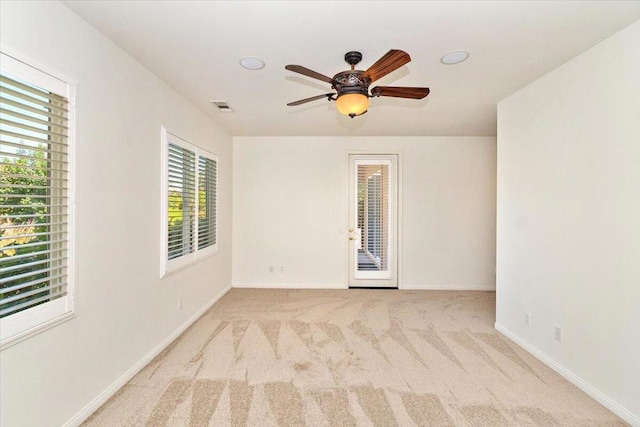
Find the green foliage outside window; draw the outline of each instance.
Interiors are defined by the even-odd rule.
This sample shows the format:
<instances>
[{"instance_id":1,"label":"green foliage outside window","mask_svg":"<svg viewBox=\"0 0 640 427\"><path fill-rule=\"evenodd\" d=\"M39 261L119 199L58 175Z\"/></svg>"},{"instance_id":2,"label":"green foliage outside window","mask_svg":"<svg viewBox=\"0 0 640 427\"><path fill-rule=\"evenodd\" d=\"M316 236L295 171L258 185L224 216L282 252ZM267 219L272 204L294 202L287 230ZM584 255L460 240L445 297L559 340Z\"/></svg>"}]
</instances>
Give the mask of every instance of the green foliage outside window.
<instances>
[{"instance_id":1,"label":"green foliage outside window","mask_svg":"<svg viewBox=\"0 0 640 427\"><path fill-rule=\"evenodd\" d=\"M48 286L48 282L44 281L37 284L5 293L3 290L9 287L46 278L47 272L7 281L5 279L42 269L42 264L30 267L34 262L47 260L48 238L48 226L42 225L47 223L48 182L47 175L48 162L45 156L44 146L40 144L39 149L19 148L15 153L21 157L12 158L4 157L0 158L0 278L0 301L7 299ZM3 309L9 308L14 304L21 304L47 295L48 290L30 295L26 298L16 298L15 302L7 304ZM23 265L23 268L10 268Z\"/></svg>"}]
</instances>

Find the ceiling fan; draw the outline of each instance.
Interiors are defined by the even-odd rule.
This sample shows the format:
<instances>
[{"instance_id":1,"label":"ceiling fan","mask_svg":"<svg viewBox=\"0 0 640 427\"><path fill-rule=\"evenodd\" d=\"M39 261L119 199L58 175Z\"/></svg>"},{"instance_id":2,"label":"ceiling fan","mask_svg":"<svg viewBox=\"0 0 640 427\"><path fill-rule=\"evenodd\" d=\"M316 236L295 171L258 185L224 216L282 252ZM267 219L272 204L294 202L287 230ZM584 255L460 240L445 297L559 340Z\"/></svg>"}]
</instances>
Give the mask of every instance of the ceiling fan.
<instances>
[{"instance_id":1,"label":"ceiling fan","mask_svg":"<svg viewBox=\"0 0 640 427\"><path fill-rule=\"evenodd\" d=\"M286 65L285 69L329 83L336 93L328 93L288 103L287 106L295 106L324 98L330 101L336 101L336 106L339 112L352 118L366 113L369 106L369 97L383 96L417 99L425 98L430 92L429 88L415 87L377 86L368 91L370 84L401 67L411 61L410 55L401 50L392 49L365 71L355 69L355 65L361 61L362 53L355 51L347 52L344 57L345 61L352 66L350 70L339 72L332 78L299 65Z\"/></svg>"}]
</instances>

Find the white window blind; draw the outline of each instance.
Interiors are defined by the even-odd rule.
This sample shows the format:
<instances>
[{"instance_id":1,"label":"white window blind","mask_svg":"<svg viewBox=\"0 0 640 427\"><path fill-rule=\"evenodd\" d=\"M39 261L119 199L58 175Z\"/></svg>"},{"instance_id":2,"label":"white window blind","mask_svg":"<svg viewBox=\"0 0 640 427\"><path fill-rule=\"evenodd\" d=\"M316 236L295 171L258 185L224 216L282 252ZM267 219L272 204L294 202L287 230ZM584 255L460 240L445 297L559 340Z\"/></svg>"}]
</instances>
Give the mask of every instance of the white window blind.
<instances>
[{"instance_id":1,"label":"white window blind","mask_svg":"<svg viewBox=\"0 0 640 427\"><path fill-rule=\"evenodd\" d=\"M358 256L358 270L367 271L387 271L389 267L389 229L390 189L389 166L385 164L358 164L357 169L358 195L358 227L361 237L361 249Z\"/></svg>"},{"instance_id":2,"label":"white window blind","mask_svg":"<svg viewBox=\"0 0 640 427\"><path fill-rule=\"evenodd\" d=\"M39 71L29 67L27 76L34 76L42 82L53 80L52 86L65 90L63 95L36 85L30 81L5 72L5 66L17 62L3 55L3 69L0 75L0 314L3 341L73 310L69 277L70 195L69 103L66 85ZM26 68L26 64L18 63L17 68Z\"/></svg>"},{"instance_id":3,"label":"white window blind","mask_svg":"<svg viewBox=\"0 0 640 427\"><path fill-rule=\"evenodd\" d=\"M165 212L163 219L163 240L165 244L163 254L161 275L190 263L217 250L217 156L195 146L162 129L165 149L165 176L166 182L163 188L163 204Z\"/></svg>"},{"instance_id":4,"label":"white window blind","mask_svg":"<svg viewBox=\"0 0 640 427\"><path fill-rule=\"evenodd\" d=\"M198 177L198 181L199 213L198 218L199 222L198 227L198 249L201 250L217 243L217 173L217 161L203 156L199 156Z\"/></svg>"},{"instance_id":5,"label":"white window blind","mask_svg":"<svg viewBox=\"0 0 640 427\"><path fill-rule=\"evenodd\" d=\"M195 252L195 207L196 203L195 188L196 173L195 168L195 153L191 151L173 143L169 143L168 150L168 260Z\"/></svg>"}]
</instances>

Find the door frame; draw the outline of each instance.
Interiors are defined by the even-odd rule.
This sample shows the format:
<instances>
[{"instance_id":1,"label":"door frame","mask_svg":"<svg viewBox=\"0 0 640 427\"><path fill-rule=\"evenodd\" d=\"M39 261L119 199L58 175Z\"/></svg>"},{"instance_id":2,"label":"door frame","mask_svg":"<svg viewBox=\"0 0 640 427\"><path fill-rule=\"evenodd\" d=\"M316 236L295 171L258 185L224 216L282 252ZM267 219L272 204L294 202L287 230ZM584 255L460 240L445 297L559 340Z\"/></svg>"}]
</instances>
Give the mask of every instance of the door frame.
<instances>
[{"instance_id":1,"label":"door frame","mask_svg":"<svg viewBox=\"0 0 640 427\"><path fill-rule=\"evenodd\" d=\"M393 155L397 156L396 169L395 175L397 186L395 210L396 218L396 235L395 239L396 251L396 281L397 289L403 289L402 273L403 271L402 244L403 228L402 200L403 190L402 180L403 174L403 165L402 150L368 150L347 150L345 154L346 173L345 180L347 190L345 196L346 203L345 224L345 245L346 249L345 270L345 288L349 288L352 273L350 269L350 257L351 245L348 239L349 233L348 231L351 224L352 219L350 215L350 199L351 159L351 155L366 156L386 156Z\"/></svg>"}]
</instances>

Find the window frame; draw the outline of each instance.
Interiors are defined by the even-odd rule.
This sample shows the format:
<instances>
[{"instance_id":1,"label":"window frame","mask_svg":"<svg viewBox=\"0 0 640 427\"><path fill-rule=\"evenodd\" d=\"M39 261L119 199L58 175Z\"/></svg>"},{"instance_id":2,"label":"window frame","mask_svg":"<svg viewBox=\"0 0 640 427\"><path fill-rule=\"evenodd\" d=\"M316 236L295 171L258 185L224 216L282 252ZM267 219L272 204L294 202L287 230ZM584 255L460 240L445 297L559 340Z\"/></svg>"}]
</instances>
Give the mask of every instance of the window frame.
<instances>
[{"instance_id":1,"label":"window frame","mask_svg":"<svg viewBox=\"0 0 640 427\"><path fill-rule=\"evenodd\" d=\"M66 204L67 208L67 265L66 296L49 301L9 315L0 319L0 350L30 337L77 316L76 297L76 156L77 149L76 126L76 83L56 72L52 72L32 61L24 62L2 51L0 55L0 72L5 76L27 82L42 89L58 94L67 98L68 102L67 170L68 175Z\"/></svg>"},{"instance_id":2,"label":"window frame","mask_svg":"<svg viewBox=\"0 0 640 427\"><path fill-rule=\"evenodd\" d=\"M161 174L161 250L160 279L172 273L218 253L219 196L219 184L218 180L219 160L216 154L192 144L161 126L161 157L162 163ZM194 239L193 251L170 260L168 256L168 201L169 144L177 145L184 149L191 151L195 154L195 161L194 166L195 172L194 178L195 192ZM215 243L202 249L198 248L199 219L198 215L199 203L198 191L199 181L199 160L201 156L216 162L216 181L214 190L216 199L215 210Z\"/></svg>"}]
</instances>

